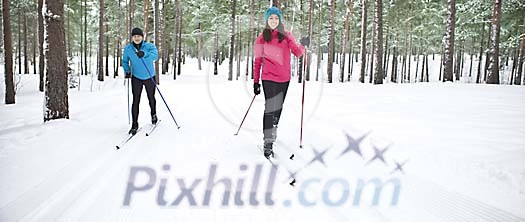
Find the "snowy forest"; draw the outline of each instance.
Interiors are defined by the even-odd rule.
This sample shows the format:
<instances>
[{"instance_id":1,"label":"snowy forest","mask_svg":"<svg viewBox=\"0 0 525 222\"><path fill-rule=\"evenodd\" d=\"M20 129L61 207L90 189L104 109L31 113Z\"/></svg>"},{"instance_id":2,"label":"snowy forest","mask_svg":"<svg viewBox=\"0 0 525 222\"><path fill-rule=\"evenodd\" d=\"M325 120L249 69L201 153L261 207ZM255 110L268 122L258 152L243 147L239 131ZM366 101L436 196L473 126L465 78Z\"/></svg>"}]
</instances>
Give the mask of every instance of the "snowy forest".
<instances>
[{"instance_id":1,"label":"snowy forest","mask_svg":"<svg viewBox=\"0 0 525 222\"><path fill-rule=\"evenodd\" d=\"M293 74L300 83L304 77L308 81L324 81L328 83L357 81L372 84L442 81L484 84L522 84L525 47L525 2L518 0L496 0L492 1L474 0L450 0L444 1L422 0L385 1L379 0L352 0L348 1L324 0L280 0L270 1L240 0L191 1L169 0L58 0L54 1L34 0L2 0L2 37L0 49L5 78L5 104L15 103L16 76L26 74L40 74L39 90L48 94L58 116L67 117L67 87L72 75L80 76L91 75L100 81L119 77L121 55L123 46L131 40L130 31L134 26L144 28L146 41L152 42L158 47L160 59L155 64L157 73L171 76L174 81L178 75L186 75L184 67L187 58L197 59L200 71L204 63L213 64L214 75L223 70L216 68L224 63L228 64L227 81L238 80L241 76L253 79L253 42L264 26L262 16L267 7L274 5L283 10L285 27L297 37L310 36L312 44L308 51L307 68L303 70L304 60L300 58L293 61ZM157 84L161 82L156 74Z\"/></svg>"},{"instance_id":2,"label":"snowy forest","mask_svg":"<svg viewBox=\"0 0 525 222\"><path fill-rule=\"evenodd\" d=\"M371 222L450 221L503 222L525 222L525 0L0 0L2 7L0 45L0 133L0 221L166 221L265 222L269 221L334 222L362 221Z\"/></svg>"}]
</instances>

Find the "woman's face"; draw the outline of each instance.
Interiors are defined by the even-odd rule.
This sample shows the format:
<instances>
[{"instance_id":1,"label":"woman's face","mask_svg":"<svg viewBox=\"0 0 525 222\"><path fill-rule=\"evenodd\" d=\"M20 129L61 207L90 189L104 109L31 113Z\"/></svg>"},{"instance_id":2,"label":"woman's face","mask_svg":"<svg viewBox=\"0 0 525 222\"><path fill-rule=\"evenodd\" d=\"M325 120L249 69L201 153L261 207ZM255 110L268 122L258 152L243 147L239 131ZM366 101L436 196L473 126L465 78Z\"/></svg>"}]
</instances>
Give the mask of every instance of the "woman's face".
<instances>
[{"instance_id":1,"label":"woman's face","mask_svg":"<svg viewBox=\"0 0 525 222\"><path fill-rule=\"evenodd\" d=\"M268 21L268 25L272 30L277 28L277 27L279 24L279 17L275 14L273 14L269 16Z\"/></svg>"}]
</instances>

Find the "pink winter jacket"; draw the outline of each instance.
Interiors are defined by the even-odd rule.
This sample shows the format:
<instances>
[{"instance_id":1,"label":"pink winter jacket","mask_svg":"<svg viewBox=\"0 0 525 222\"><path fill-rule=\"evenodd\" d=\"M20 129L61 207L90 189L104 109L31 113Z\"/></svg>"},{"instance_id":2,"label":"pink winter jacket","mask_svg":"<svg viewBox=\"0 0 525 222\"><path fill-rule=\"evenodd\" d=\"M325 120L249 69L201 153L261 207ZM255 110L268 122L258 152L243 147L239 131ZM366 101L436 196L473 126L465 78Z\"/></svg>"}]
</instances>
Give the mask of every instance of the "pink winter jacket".
<instances>
[{"instance_id":1,"label":"pink winter jacket","mask_svg":"<svg viewBox=\"0 0 525 222\"><path fill-rule=\"evenodd\" d=\"M273 39L269 42L265 41L262 34L256 39L254 50L255 59L254 64L254 83L258 83L261 78L261 65L262 67L262 80L269 80L282 83L290 81L291 77L290 52L292 52L296 57L300 57L304 53L305 49L302 45L297 44L291 32L287 32L283 41L279 43L278 34L277 36L278 31L273 29L272 33Z\"/></svg>"}]
</instances>

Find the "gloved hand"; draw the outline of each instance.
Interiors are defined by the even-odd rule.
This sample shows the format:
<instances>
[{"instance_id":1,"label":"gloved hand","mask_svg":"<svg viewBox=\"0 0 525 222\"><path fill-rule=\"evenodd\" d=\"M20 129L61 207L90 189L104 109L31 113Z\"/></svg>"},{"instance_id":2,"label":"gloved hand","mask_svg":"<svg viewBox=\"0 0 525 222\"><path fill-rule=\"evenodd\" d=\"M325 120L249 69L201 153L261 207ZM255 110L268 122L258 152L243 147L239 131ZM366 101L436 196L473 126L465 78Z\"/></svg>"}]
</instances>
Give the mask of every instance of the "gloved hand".
<instances>
[{"instance_id":1,"label":"gloved hand","mask_svg":"<svg viewBox=\"0 0 525 222\"><path fill-rule=\"evenodd\" d=\"M310 43L310 39L308 34L307 36L303 37L302 39L301 37L300 44L306 47L309 47Z\"/></svg>"},{"instance_id":2,"label":"gloved hand","mask_svg":"<svg viewBox=\"0 0 525 222\"><path fill-rule=\"evenodd\" d=\"M259 95L261 91L260 90L260 84L258 83L254 83L253 87L254 89L254 93L255 95Z\"/></svg>"},{"instance_id":3,"label":"gloved hand","mask_svg":"<svg viewBox=\"0 0 525 222\"><path fill-rule=\"evenodd\" d=\"M125 74L125 78L131 78L131 74L132 73L128 72Z\"/></svg>"},{"instance_id":4,"label":"gloved hand","mask_svg":"<svg viewBox=\"0 0 525 222\"><path fill-rule=\"evenodd\" d=\"M144 52L143 51L139 51L136 53L139 58L143 58L144 56Z\"/></svg>"}]
</instances>

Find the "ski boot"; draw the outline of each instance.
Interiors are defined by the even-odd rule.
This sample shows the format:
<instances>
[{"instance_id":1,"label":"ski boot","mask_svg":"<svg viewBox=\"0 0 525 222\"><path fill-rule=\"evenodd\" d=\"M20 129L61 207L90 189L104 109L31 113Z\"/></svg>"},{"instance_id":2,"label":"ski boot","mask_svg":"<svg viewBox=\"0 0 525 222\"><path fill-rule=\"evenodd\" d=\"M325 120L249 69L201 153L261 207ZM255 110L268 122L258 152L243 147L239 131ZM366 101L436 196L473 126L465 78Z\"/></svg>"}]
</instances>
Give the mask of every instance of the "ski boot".
<instances>
[{"instance_id":1,"label":"ski boot","mask_svg":"<svg viewBox=\"0 0 525 222\"><path fill-rule=\"evenodd\" d=\"M264 146L264 156L268 159L270 159L270 157L274 157L273 147L273 143L265 143Z\"/></svg>"},{"instance_id":2,"label":"ski boot","mask_svg":"<svg viewBox=\"0 0 525 222\"><path fill-rule=\"evenodd\" d=\"M135 124L132 124L132 128L129 130L129 134L135 135L137 132L138 128L138 124L137 123L133 123Z\"/></svg>"},{"instance_id":3,"label":"ski boot","mask_svg":"<svg viewBox=\"0 0 525 222\"><path fill-rule=\"evenodd\" d=\"M152 114L151 119L152 124L154 125L158 122L158 118L157 118L156 114Z\"/></svg>"}]
</instances>

